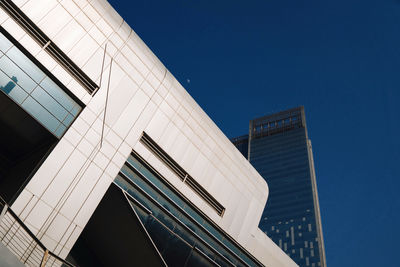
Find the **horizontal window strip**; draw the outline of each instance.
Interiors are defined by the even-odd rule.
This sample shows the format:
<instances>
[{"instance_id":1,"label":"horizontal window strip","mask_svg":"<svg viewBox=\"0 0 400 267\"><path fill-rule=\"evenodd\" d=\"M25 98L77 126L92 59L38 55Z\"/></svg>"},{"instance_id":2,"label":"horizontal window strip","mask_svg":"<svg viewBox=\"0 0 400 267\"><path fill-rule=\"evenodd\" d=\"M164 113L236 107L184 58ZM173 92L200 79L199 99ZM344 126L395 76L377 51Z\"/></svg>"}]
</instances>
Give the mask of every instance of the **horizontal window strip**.
<instances>
[{"instance_id":1,"label":"horizontal window strip","mask_svg":"<svg viewBox=\"0 0 400 267\"><path fill-rule=\"evenodd\" d=\"M214 197L210 194L192 177L175 161L157 144L155 142L147 133L143 132L142 136L140 140L146 147L150 150L166 165L185 183L194 191L205 201L221 216L223 216L225 209Z\"/></svg>"},{"instance_id":2,"label":"horizontal window strip","mask_svg":"<svg viewBox=\"0 0 400 267\"><path fill-rule=\"evenodd\" d=\"M50 39L47 35L43 32L21 11L11 0L0 0L0 5L5 12L11 16L16 22L18 24L47 52L74 78L91 94L97 90L98 88L97 84L90 79L59 47L54 43Z\"/></svg>"},{"instance_id":3,"label":"horizontal window strip","mask_svg":"<svg viewBox=\"0 0 400 267\"><path fill-rule=\"evenodd\" d=\"M35 36L36 41L42 46L44 46L48 41L48 37L42 32L37 30L32 21L24 15L24 14L12 1L8 0L0 0L0 4L4 11L8 13L14 20L32 36Z\"/></svg>"},{"instance_id":4,"label":"horizontal window strip","mask_svg":"<svg viewBox=\"0 0 400 267\"><path fill-rule=\"evenodd\" d=\"M188 217L190 221L198 226L207 233L217 242L237 257L243 264L253 266L263 266L260 262L249 253L223 230L213 223L211 219L193 204L172 185L145 160L139 155L136 151L132 150L131 154L127 161L122 168L114 182L122 187L123 186L117 182L121 179L141 192L144 192L152 202L156 203L162 208L163 205L159 203L159 199L151 195L142 182L143 182L150 188L162 196L175 208ZM174 213L172 209L167 209L170 214ZM131 173L132 174L139 179L133 180ZM155 176L153 178L149 176L149 172ZM146 213L152 213L148 208ZM133 163L132 159L133 159L138 163ZM181 199L177 202L177 197ZM158 182L154 180L155 177L158 181ZM127 168L131 174L127 172ZM127 193L130 194L128 189Z\"/></svg>"},{"instance_id":5,"label":"horizontal window strip","mask_svg":"<svg viewBox=\"0 0 400 267\"><path fill-rule=\"evenodd\" d=\"M178 163L177 163L161 148L144 132L141 138L141 141L155 154L170 168L180 177L182 181L186 178L186 173L184 169L180 167Z\"/></svg>"},{"instance_id":6,"label":"horizontal window strip","mask_svg":"<svg viewBox=\"0 0 400 267\"><path fill-rule=\"evenodd\" d=\"M0 44L2 42L0 64L0 90L27 112L38 122L58 138L62 136L82 110L84 104L72 93L47 69L0 25Z\"/></svg>"},{"instance_id":7,"label":"horizontal window strip","mask_svg":"<svg viewBox=\"0 0 400 267\"><path fill-rule=\"evenodd\" d=\"M222 216L225 209L209 194L190 176L188 174L188 176L185 181L190 187L204 199L208 202L208 204L212 206L217 212L218 214Z\"/></svg>"},{"instance_id":8,"label":"horizontal window strip","mask_svg":"<svg viewBox=\"0 0 400 267\"><path fill-rule=\"evenodd\" d=\"M170 231L174 234L176 234L164 224L153 213L153 212L137 199L136 200L135 195L131 195L132 192L130 192L124 188L124 185L120 183L123 181L125 182L137 190L137 192L147 199L159 209L167 216L186 229L196 237L200 241L210 249L216 254L218 255L231 266L236 266L232 262L219 251L207 242L206 238L195 231L175 216L166 206L159 203L154 197L149 194L142 188L128 177L127 175L122 172L120 172L114 182L116 184L125 191L128 198L144 210L164 227ZM235 254L233 253L234 256L245 265L250 266ZM186 242L188 242L178 235L177 236L178 238L183 240ZM162 195L162 192L157 189L155 190ZM141 173L135 172L137 175L141 176ZM192 222L197 223L194 219ZM179 206L177 206L179 210ZM202 227L201 225L198 226ZM216 241L219 242L219 240Z\"/></svg>"}]
</instances>

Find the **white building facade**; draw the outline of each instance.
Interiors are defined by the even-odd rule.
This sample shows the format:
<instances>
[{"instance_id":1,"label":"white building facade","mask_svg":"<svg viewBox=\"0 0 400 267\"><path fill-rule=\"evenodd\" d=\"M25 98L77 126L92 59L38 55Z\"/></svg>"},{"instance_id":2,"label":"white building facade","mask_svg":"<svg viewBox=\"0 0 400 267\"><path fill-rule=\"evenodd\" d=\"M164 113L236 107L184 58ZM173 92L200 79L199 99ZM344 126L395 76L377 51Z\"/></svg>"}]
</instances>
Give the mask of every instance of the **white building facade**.
<instances>
[{"instance_id":1,"label":"white building facade","mask_svg":"<svg viewBox=\"0 0 400 267\"><path fill-rule=\"evenodd\" d=\"M213 241L234 256L220 255L224 253L208 244L218 255L212 260L200 247L196 248L211 264L218 263L218 257L233 265L298 266L257 227L268 198L268 186L264 180L136 34L105 0L2 0L0 12L1 35L0 82L3 108L2 129L8 125L6 113L15 110L24 115L11 117L27 119L27 114L34 119L31 130L24 130L23 125L12 125L20 135L10 133L3 146L11 145L15 137L30 132L23 138L27 143L43 144L49 142L47 146L32 145L31 155L39 155L33 160L22 161L19 156L4 152L11 163L4 168L3 183L9 185L11 177L20 177L21 182L5 193L12 210L48 250L64 259L71 251L111 186L126 195L132 206L144 210L150 209L129 192L128 186L137 186L131 182L130 172L138 177L146 177L132 161L138 162L155 180L149 183L153 189L162 194L162 189L156 188L159 180L169 189L172 206L192 219L197 216L208 225L203 227L199 221L193 223L210 234ZM143 219L141 224L164 265L170 265ZM22 252L21 261L29 265L32 254ZM189 230L195 238L204 239L197 229ZM164 212L175 219L179 217L168 207ZM156 218L156 212L151 210L147 213ZM17 233L18 229L8 229L8 233ZM21 248L25 252L32 248L28 246ZM31 166L21 175L26 165ZM151 193L143 189L146 195Z\"/></svg>"}]
</instances>

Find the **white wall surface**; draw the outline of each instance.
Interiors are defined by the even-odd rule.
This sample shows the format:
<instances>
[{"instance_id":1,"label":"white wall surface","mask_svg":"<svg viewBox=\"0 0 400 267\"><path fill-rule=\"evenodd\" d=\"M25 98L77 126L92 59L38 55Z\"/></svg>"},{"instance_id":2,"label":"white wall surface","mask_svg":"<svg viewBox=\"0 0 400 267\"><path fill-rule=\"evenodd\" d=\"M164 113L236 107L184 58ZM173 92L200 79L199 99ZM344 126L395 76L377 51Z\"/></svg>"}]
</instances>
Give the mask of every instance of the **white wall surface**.
<instances>
[{"instance_id":1,"label":"white wall surface","mask_svg":"<svg viewBox=\"0 0 400 267\"><path fill-rule=\"evenodd\" d=\"M30 19L47 35L94 81L99 84L105 43L107 48L102 86L93 98L80 85L4 12L0 9L0 24L12 35L87 106L72 125L11 207L48 248L63 257L67 255L107 189L133 148L217 224L267 266L297 266L275 244L258 229L258 224L268 196L267 184L193 99L136 34L105 0L13 0ZM138 141L143 131L147 132L164 150L227 209L222 218L204 201L180 180ZM111 57L113 61L111 72L110 91L106 115L103 145L99 148Z\"/></svg>"}]
</instances>

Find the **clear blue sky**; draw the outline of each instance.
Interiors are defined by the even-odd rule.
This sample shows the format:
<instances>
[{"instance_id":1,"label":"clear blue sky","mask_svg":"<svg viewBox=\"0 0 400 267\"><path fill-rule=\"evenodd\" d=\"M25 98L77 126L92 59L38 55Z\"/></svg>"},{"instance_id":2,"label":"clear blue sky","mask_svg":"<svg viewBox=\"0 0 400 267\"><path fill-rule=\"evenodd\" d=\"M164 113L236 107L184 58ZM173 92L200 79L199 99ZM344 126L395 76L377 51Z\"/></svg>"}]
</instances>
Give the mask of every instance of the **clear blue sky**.
<instances>
[{"instance_id":1,"label":"clear blue sky","mask_svg":"<svg viewBox=\"0 0 400 267\"><path fill-rule=\"evenodd\" d=\"M110 0L110 2L223 131L229 138L247 133L249 120L264 115L300 105L305 106L309 134L313 145L328 266L395 267L400 266L398 255L400 235L400 202L398 192L400 188L400 110L400 0L270 0L254 1L168 0L127 1Z\"/></svg>"}]
</instances>

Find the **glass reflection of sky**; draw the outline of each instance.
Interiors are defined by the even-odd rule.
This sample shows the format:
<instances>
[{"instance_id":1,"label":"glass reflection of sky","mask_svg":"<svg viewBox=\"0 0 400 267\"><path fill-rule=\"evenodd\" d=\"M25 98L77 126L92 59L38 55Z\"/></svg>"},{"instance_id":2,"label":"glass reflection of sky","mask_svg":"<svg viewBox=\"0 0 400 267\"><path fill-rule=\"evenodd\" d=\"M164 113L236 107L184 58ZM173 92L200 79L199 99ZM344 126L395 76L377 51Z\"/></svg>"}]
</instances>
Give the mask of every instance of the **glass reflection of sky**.
<instances>
[{"instance_id":1,"label":"glass reflection of sky","mask_svg":"<svg viewBox=\"0 0 400 267\"><path fill-rule=\"evenodd\" d=\"M0 89L56 136L60 138L83 108L77 103L56 83L49 77L15 45L2 34L0 32Z\"/></svg>"}]
</instances>

